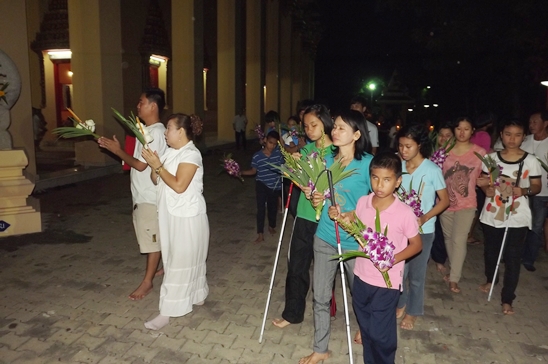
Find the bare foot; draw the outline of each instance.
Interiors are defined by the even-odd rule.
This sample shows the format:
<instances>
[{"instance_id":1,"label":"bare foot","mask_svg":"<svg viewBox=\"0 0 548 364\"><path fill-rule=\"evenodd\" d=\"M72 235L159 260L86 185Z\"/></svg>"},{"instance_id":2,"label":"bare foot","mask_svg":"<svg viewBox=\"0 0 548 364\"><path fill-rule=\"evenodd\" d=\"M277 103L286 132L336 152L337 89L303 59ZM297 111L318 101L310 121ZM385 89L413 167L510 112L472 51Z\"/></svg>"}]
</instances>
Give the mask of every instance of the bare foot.
<instances>
[{"instance_id":1,"label":"bare foot","mask_svg":"<svg viewBox=\"0 0 548 364\"><path fill-rule=\"evenodd\" d=\"M440 263L436 263L436 268L439 273L443 275L447 274L446 273L446 269L444 265Z\"/></svg>"},{"instance_id":2,"label":"bare foot","mask_svg":"<svg viewBox=\"0 0 548 364\"><path fill-rule=\"evenodd\" d=\"M261 233L259 233L257 239L252 243L259 243L264 241L264 235Z\"/></svg>"},{"instance_id":3,"label":"bare foot","mask_svg":"<svg viewBox=\"0 0 548 364\"><path fill-rule=\"evenodd\" d=\"M396 318L399 319L404 316L405 312L405 308L406 308L405 306L401 308L397 308L396 311Z\"/></svg>"},{"instance_id":4,"label":"bare foot","mask_svg":"<svg viewBox=\"0 0 548 364\"><path fill-rule=\"evenodd\" d=\"M361 332L362 331L358 330L355 335L353 341L355 342L353 343L359 344L361 345L362 343Z\"/></svg>"},{"instance_id":5,"label":"bare foot","mask_svg":"<svg viewBox=\"0 0 548 364\"><path fill-rule=\"evenodd\" d=\"M329 351L325 353L320 353L314 352L308 356L304 357L299 360L299 364L316 364L320 362L320 360L323 364L323 361L327 359L331 356L331 352Z\"/></svg>"},{"instance_id":6,"label":"bare foot","mask_svg":"<svg viewBox=\"0 0 548 364\"><path fill-rule=\"evenodd\" d=\"M401 322L400 327L401 328L407 330L413 330L415 321L416 321L416 316L406 315L405 316Z\"/></svg>"},{"instance_id":7,"label":"bare foot","mask_svg":"<svg viewBox=\"0 0 548 364\"><path fill-rule=\"evenodd\" d=\"M489 293L490 289L492 284L490 283L486 283L481 285L480 284L479 288L482 292L487 293Z\"/></svg>"},{"instance_id":8,"label":"bare foot","mask_svg":"<svg viewBox=\"0 0 548 364\"><path fill-rule=\"evenodd\" d=\"M515 313L512 306L509 304L502 304L502 311L504 315L513 315Z\"/></svg>"},{"instance_id":9,"label":"bare foot","mask_svg":"<svg viewBox=\"0 0 548 364\"><path fill-rule=\"evenodd\" d=\"M449 283L450 281L450 276L451 275L448 274L444 275L443 279L444 281Z\"/></svg>"},{"instance_id":10,"label":"bare foot","mask_svg":"<svg viewBox=\"0 0 548 364\"><path fill-rule=\"evenodd\" d=\"M460 293L461 291L456 282L450 282L450 288L451 292L456 293Z\"/></svg>"},{"instance_id":11,"label":"bare foot","mask_svg":"<svg viewBox=\"0 0 548 364\"><path fill-rule=\"evenodd\" d=\"M135 301L136 300L140 300L142 299L152 291L153 287L152 283L150 282L143 281L137 289L132 293L129 296L130 299Z\"/></svg>"},{"instance_id":12,"label":"bare foot","mask_svg":"<svg viewBox=\"0 0 548 364\"><path fill-rule=\"evenodd\" d=\"M269 227L269 232L271 235L275 235L276 233L276 229L271 227Z\"/></svg>"},{"instance_id":13,"label":"bare foot","mask_svg":"<svg viewBox=\"0 0 548 364\"><path fill-rule=\"evenodd\" d=\"M283 328L289 326L291 323L284 319L283 318L279 319L277 318L278 319L274 319L272 322L273 325L279 328Z\"/></svg>"},{"instance_id":14,"label":"bare foot","mask_svg":"<svg viewBox=\"0 0 548 364\"><path fill-rule=\"evenodd\" d=\"M154 276L155 277L161 276L164 275L164 268L160 268L162 269L157 270Z\"/></svg>"}]
</instances>

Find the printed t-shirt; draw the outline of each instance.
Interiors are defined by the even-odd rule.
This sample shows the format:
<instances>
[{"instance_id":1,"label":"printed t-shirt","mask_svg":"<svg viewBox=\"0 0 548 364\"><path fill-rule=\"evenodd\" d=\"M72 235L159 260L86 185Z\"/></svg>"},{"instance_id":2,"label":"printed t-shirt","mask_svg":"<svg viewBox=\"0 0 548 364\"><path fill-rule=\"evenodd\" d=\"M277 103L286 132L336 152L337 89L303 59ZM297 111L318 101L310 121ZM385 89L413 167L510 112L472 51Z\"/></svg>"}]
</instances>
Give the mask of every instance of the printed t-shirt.
<instances>
[{"instance_id":1,"label":"printed t-shirt","mask_svg":"<svg viewBox=\"0 0 548 364\"><path fill-rule=\"evenodd\" d=\"M521 176L518 187L529 188L531 179L540 178L541 172L541 168L540 164L533 155L527 153L526 157L514 162L509 162L502 159L499 152L494 152L489 155L503 168L501 176L499 179L499 186L495 186L495 195L492 199L487 196L480 215L480 221L485 224L497 228L502 228L506 227L506 218L508 218L508 227L527 227L531 230L531 224L532 218L528 199L525 195L514 199L512 197L512 189L516 181L520 162L523 161ZM483 166L483 172L488 173L487 167ZM513 209L508 217L512 204L513 199Z\"/></svg>"},{"instance_id":2,"label":"printed t-shirt","mask_svg":"<svg viewBox=\"0 0 548 364\"><path fill-rule=\"evenodd\" d=\"M428 159L424 159L416 170L412 174L408 174L406 168L406 162L402 160L402 169L404 173L402 176L402 182L401 186L408 192L410 191L410 187L418 193L420 190L421 202L421 209L424 214L431 210L435 203L436 197L436 191L446 188L446 186L441 169L434 163ZM423 234L434 233L435 227L436 216L435 216L422 225Z\"/></svg>"},{"instance_id":3,"label":"printed t-shirt","mask_svg":"<svg viewBox=\"0 0 548 364\"><path fill-rule=\"evenodd\" d=\"M539 159L546 164L548 164L548 138L539 141L535 140L533 135L527 135L521 146L521 149L533 155ZM548 196L548 175L544 168L541 168L542 175L541 178L541 184L542 188L540 192L536 196Z\"/></svg>"},{"instance_id":4,"label":"printed t-shirt","mask_svg":"<svg viewBox=\"0 0 548 364\"><path fill-rule=\"evenodd\" d=\"M297 217L305 219L313 222L317 222L316 218L316 214L315 210L310 201L306 197L304 193L300 193L297 209ZM300 152L303 157L304 158L313 152L319 151L319 150L314 142L308 144L301 148ZM326 156L332 154L332 146L329 146L323 149L326 149Z\"/></svg>"},{"instance_id":5,"label":"printed t-shirt","mask_svg":"<svg viewBox=\"0 0 548 364\"><path fill-rule=\"evenodd\" d=\"M150 166L147 165L146 169L142 171L139 171L134 168L131 168L130 175L131 185L131 189L133 205L143 203L156 205L156 187L150 178L151 172ZM159 157L163 156L167 149L167 146L164 133L165 133L165 127L160 121L149 126L145 126L145 127L154 140L147 145L152 151L156 151ZM141 143L136 141L133 157L146 164L146 162L141 153L143 147Z\"/></svg>"},{"instance_id":6,"label":"printed t-shirt","mask_svg":"<svg viewBox=\"0 0 548 364\"><path fill-rule=\"evenodd\" d=\"M272 152L270 156L266 156L263 149L257 152L253 155L251 165L257 170L256 175L256 180L261 182L266 185L269 189L276 190L281 190L282 183L281 182L281 172L274 166L281 166L283 163L283 157L278 146Z\"/></svg>"},{"instance_id":7,"label":"printed t-shirt","mask_svg":"<svg viewBox=\"0 0 548 364\"><path fill-rule=\"evenodd\" d=\"M419 229L417 220L411 208L402 202L395 196L394 202L386 209L380 212L380 220L381 230L383 233L388 225L387 237L395 246L395 254L400 252L407 247L409 239L419 235ZM356 258L354 273L357 276L363 281L371 285L384 288L387 288L381 273L368 258ZM372 204L373 192L367 196L360 197L356 207L356 214L361 221L367 226L375 230L376 211ZM401 290L405 261L401 261L388 270L391 283L393 289Z\"/></svg>"},{"instance_id":8,"label":"printed t-shirt","mask_svg":"<svg viewBox=\"0 0 548 364\"><path fill-rule=\"evenodd\" d=\"M459 156L455 155L452 149L449 153L447 158L443 164L443 173L450 201L450 205L446 211L458 211L464 209L477 207L476 195L475 188L477 179L481 173L483 163L481 161L474 152L476 152L482 156L486 154L484 149L472 143L472 147L464 154Z\"/></svg>"},{"instance_id":9,"label":"printed t-shirt","mask_svg":"<svg viewBox=\"0 0 548 364\"><path fill-rule=\"evenodd\" d=\"M365 153L361 160L353 159L345 169L350 170L355 169L354 174L334 185L336 203L339 204L342 212L346 212L355 210L358 199L362 196L369 194L370 190L370 179L369 166L373 156ZM336 247L337 243L333 220L330 219L327 212L331 203L331 199L326 199L324 204L316 233L317 236L334 247ZM342 250L356 250L359 246L354 237L353 237L341 229L339 229ZM334 162L334 156L328 154L326 157L327 167L330 167Z\"/></svg>"}]
</instances>

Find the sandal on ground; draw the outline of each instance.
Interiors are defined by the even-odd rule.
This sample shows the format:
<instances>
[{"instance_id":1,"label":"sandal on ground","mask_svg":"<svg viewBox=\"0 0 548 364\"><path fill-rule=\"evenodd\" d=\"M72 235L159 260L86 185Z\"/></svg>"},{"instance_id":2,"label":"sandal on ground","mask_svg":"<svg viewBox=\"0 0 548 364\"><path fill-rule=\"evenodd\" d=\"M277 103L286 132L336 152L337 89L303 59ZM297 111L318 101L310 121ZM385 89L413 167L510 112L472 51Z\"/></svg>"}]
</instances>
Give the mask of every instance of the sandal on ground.
<instances>
[{"instance_id":1,"label":"sandal on ground","mask_svg":"<svg viewBox=\"0 0 548 364\"><path fill-rule=\"evenodd\" d=\"M503 303L502 306L502 311L504 315L513 315L515 313L513 309L512 305Z\"/></svg>"},{"instance_id":2,"label":"sandal on ground","mask_svg":"<svg viewBox=\"0 0 548 364\"><path fill-rule=\"evenodd\" d=\"M413 330L414 328L414 324L416 320L417 317L416 316L406 315L405 316L401 322L400 324L400 328L406 330Z\"/></svg>"}]
</instances>

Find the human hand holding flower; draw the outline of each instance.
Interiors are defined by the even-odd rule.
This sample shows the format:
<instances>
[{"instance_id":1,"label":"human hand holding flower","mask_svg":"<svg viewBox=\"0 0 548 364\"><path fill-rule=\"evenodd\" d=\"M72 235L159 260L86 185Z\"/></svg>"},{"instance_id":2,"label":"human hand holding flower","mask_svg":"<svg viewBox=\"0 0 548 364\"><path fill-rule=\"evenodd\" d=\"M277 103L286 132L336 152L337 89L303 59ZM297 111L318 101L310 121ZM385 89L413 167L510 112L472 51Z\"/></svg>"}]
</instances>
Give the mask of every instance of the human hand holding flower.
<instances>
[{"instance_id":1,"label":"human hand holding flower","mask_svg":"<svg viewBox=\"0 0 548 364\"><path fill-rule=\"evenodd\" d=\"M489 177L485 176L486 177L481 177L477 178L476 182L477 186L481 188L483 187L487 187L490 185L491 181Z\"/></svg>"},{"instance_id":2,"label":"human hand holding flower","mask_svg":"<svg viewBox=\"0 0 548 364\"><path fill-rule=\"evenodd\" d=\"M485 192L486 196L491 198L495 196L495 187L493 186L488 186L485 190Z\"/></svg>"},{"instance_id":3,"label":"human hand holding flower","mask_svg":"<svg viewBox=\"0 0 548 364\"><path fill-rule=\"evenodd\" d=\"M317 191L314 191L312 195L310 200L312 204L315 208L319 206L324 203L325 197L325 195Z\"/></svg>"}]
</instances>

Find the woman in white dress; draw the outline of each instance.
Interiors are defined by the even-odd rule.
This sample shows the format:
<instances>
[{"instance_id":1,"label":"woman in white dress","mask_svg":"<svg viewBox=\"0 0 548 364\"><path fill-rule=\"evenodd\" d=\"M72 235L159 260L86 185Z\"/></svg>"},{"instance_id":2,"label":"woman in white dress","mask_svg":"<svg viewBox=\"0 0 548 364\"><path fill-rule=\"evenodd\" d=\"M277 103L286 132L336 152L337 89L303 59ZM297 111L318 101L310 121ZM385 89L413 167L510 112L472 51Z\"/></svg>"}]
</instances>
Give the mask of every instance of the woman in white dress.
<instances>
[{"instance_id":1,"label":"woman in white dress","mask_svg":"<svg viewBox=\"0 0 548 364\"><path fill-rule=\"evenodd\" d=\"M206 277L206 263L209 241L209 227L203 190L203 165L201 155L192 140L202 132L203 125L199 117L182 114L174 114L169 117L165 134L166 140L169 147L161 160L154 152L144 148L142 154L152 170L151 177L157 188L157 201L162 259L165 273L160 291L160 315L144 324L147 329L158 330L167 325L170 317L179 317L191 312L193 305L202 305L209 292Z\"/></svg>"}]
</instances>

